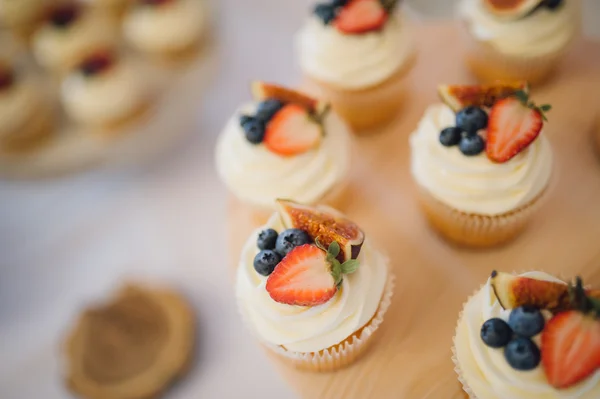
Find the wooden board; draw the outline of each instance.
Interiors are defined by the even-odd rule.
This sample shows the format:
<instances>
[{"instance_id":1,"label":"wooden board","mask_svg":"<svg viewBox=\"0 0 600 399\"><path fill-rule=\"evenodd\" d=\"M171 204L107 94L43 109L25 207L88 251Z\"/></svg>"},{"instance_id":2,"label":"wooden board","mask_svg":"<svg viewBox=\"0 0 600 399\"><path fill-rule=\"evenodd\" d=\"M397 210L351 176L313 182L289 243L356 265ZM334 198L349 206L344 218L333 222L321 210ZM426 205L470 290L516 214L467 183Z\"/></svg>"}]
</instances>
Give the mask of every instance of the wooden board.
<instances>
[{"instance_id":1,"label":"wooden board","mask_svg":"<svg viewBox=\"0 0 600 399\"><path fill-rule=\"evenodd\" d=\"M553 82L533 90L534 99L554 105L546 131L555 151L556 173L549 199L528 230L514 242L502 248L476 251L453 247L438 237L426 224L415 199L415 188L410 176L408 138L428 105L437 101L435 86L439 83L460 83L473 81L463 67L457 26L451 23L418 27L416 37L420 57L410 77L413 86L413 95L405 111L394 124L378 135L358 138L360 157L355 157L352 173L352 201L345 211L364 228L374 241L388 252L398 279L394 298L374 346L367 355L347 369L328 374L316 374L300 372L283 365L278 367L284 378L303 398L342 399L382 398L439 399L464 398L451 363L451 346L458 313L467 297L484 282L493 268L504 271L541 270L568 275L580 274L591 284L600 285L600 161L595 157L590 138L593 123L600 111L600 44L581 40ZM241 246L252 228L249 213L232 199L229 216L232 263L236 265Z\"/></svg>"}]
</instances>

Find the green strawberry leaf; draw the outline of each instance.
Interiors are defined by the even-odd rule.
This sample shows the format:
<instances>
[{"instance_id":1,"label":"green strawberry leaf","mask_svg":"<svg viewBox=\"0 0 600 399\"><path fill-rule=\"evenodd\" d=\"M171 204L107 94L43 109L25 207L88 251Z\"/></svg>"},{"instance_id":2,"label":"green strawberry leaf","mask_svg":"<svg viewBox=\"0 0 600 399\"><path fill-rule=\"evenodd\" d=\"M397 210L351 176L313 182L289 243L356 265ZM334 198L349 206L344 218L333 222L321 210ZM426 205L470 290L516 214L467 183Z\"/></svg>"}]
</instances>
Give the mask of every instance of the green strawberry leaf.
<instances>
[{"instance_id":1,"label":"green strawberry leaf","mask_svg":"<svg viewBox=\"0 0 600 399\"><path fill-rule=\"evenodd\" d=\"M550 111L552 108L553 107L549 104L545 104L541 106L540 105L539 109L544 112Z\"/></svg>"},{"instance_id":2,"label":"green strawberry leaf","mask_svg":"<svg viewBox=\"0 0 600 399\"><path fill-rule=\"evenodd\" d=\"M355 272L359 267L360 265L359 261L355 259L351 259L341 264L341 269L343 274L351 274Z\"/></svg>"},{"instance_id":3,"label":"green strawberry leaf","mask_svg":"<svg viewBox=\"0 0 600 399\"><path fill-rule=\"evenodd\" d=\"M388 14L392 13L398 4L399 2L399 0L380 0L380 2L382 6Z\"/></svg>"},{"instance_id":4,"label":"green strawberry leaf","mask_svg":"<svg viewBox=\"0 0 600 399\"><path fill-rule=\"evenodd\" d=\"M332 268L331 273L334 280L334 282L336 286L340 284L342 280L343 277L342 268L339 262L336 262L332 263Z\"/></svg>"}]
</instances>

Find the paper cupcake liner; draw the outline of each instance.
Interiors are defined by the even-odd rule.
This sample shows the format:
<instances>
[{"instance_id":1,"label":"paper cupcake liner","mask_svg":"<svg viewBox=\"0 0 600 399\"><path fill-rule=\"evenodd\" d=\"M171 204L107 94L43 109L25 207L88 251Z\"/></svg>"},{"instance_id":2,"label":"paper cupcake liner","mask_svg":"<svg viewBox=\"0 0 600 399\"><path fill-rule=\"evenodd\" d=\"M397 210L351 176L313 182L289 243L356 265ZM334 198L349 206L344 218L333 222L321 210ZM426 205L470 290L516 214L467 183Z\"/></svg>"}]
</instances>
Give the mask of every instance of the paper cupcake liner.
<instances>
[{"instance_id":1,"label":"paper cupcake liner","mask_svg":"<svg viewBox=\"0 0 600 399\"><path fill-rule=\"evenodd\" d=\"M419 195L420 204L430 223L440 234L453 243L460 245L474 247L488 247L503 244L518 236L525 228L532 217L542 204L548 190L547 188L531 202L513 211L493 216L466 213L455 209L443 203L431 195L426 189L421 187Z\"/></svg>"},{"instance_id":2,"label":"paper cupcake liner","mask_svg":"<svg viewBox=\"0 0 600 399\"><path fill-rule=\"evenodd\" d=\"M289 351L281 346L275 345L261 341L263 345L282 359L297 368L302 370L318 372L327 372L337 370L347 366L359 358L368 348L372 341L373 335L384 320L384 316L390 306L395 286L395 275L390 272L386 284L378 309L372 319L366 324L340 343L320 351L307 353ZM251 324L247 317L245 312L238 302L238 309L245 324L252 332Z\"/></svg>"},{"instance_id":3,"label":"paper cupcake liner","mask_svg":"<svg viewBox=\"0 0 600 399\"><path fill-rule=\"evenodd\" d=\"M465 25L463 34L466 45L466 62L472 73L480 80L486 82L491 82L499 80L525 80L534 85L542 83L548 79L557 68L559 64L567 53L573 40L563 47L551 53L537 56L517 56L504 54L500 52L488 43L480 41L472 36Z\"/></svg>"}]
</instances>

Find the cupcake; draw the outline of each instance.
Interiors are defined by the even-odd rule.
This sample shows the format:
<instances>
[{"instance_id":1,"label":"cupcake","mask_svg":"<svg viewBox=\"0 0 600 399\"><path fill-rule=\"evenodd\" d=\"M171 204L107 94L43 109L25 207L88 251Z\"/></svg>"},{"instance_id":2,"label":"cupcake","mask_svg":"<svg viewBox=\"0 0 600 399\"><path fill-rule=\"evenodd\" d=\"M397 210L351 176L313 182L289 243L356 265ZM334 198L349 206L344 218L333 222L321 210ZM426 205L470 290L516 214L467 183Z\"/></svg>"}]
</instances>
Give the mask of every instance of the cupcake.
<instances>
[{"instance_id":1,"label":"cupcake","mask_svg":"<svg viewBox=\"0 0 600 399\"><path fill-rule=\"evenodd\" d=\"M256 81L253 85L254 102L240 107L229 121L218 139L216 150L216 166L221 178L233 194L242 202L249 206L257 221L262 225L274 209L274 201L278 198L288 198L311 204L319 202L335 206L341 205L346 190L351 148L351 135L345 124L328 105L298 92L275 85Z\"/></svg>"},{"instance_id":2,"label":"cupcake","mask_svg":"<svg viewBox=\"0 0 600 399\"><path fill-rule=\"evenodd\" d=\"M410 138L411 154L411 172L418 187L420 204L430 224L443 236L456 244L479 247L491 246L507 242L524 229L540 202L549 185L552 170L553 158L550 145L542 131L549 105L537 107L529 100L525 83L507 84L500 83L490 86L441 86L440 91L445 103L430 106Z\"/></svg>"},{"instance_id":3,"label":"cupcake","mask_svg":"<svg viewBox=\"0 0 600 399\"><path fill-rule=\"evenodd\" d=\"M251 234L243 249L237 271L236 294L241 314L248 327L261 343L285 361L301 369L316 371L330 371L344 367L358 358L372 341L374 333L382 322L392 297L394 278L390 272L387 258L376 250L357 225L332 208L321 206L311 207L285 200L277 200L278 210L265 225Z\"/></svg>"},{"instance_id":4,"label":"cupcake","mask_svg":"<svg viewBox=\"0 0 600 399\"><path fill-rule=\"evenodd\" d=\"M42 19L47 6L50 0L0 0L0 25L4 24L8 28L19 37L27 39L35 29Z\"/></svg>"},{"instance_id":5,"label":"cupcake","mask_svg":"<svg viewBox=\"0 0 600 399\"><path fill-rule=\"evenodd\" d=\"M106 11L110 14L118 18L122 17L126 11L132 0L83 0L87 3L92 7L100 9Z\"/></svg>"},{"instance_id":6,"label":"cupcake","mask_svg":"<svg viewBox=\"0 0 600 399\"><path fill-rule=\"evenodd\" d=\"M486 284L465 303L459 319L454 339L453 358L460 381L471 399L594 399L600 397L600 323L599 290L584 290L579 277L574 284L568 284L555 277L543 272L530 272L519 275L494 272Z\"/></svg>"},{"instance_id":7,"label":"cupcake","mask_svg":"<svg viewBox=\"0 0 600 399\"><path fill-rule=\"evenodd\" d=\"M114 52L102 50L85 58L80 65L68 74L62 83L61 96L63 106L68 116L78 123L107 130L113 130L128 125L144 115L151 102L151 92L138 67L132 60L119 58Z\"/></svg>"},{"instance_id":8,"label":"cupcake","mask_svg":"<svg viewBox=\"0 0 600 399\"><path fill-rule=\"evenodd\" d=\"M17 152L36 148L48 141L54 133L54 116L52 106L47 95L41 89L36 79L23 73L18 73L9 63L0 63L0 147L3 152Z\"/></svg>"},{"instance_id":9,"label":"cupcake","mask_svg":"<svg viewBox=\"0 0 600 399\"><path fill-rule=\"evenodd\" d=\"M55 72L64 73L80 62L85 56L99 48L113 47L118 41L118 28L108 15L99 10L87 8L76 2L61 2L52 8L48 15L46 22L35 32L32 43L33 53L37 62L43 67Z\"/></svg>"},{"instance_id":10,"label":"cupcake","mask_svg":"<svg viewBox=\"0 0 600 399\"><path fill-rule=\"evenodd\" d=\"M368 129L392 120L399 112L406 88L405 78L414 58L411 33L406 19L399 13L394 11L398 0L361 0L337 1L319 4L314 9L313 14L297 36L297 50L300 66L309 84L317 88L322 96L332 103L334 109L356 130Z\"/></svg>"},{"instance_id":11,"label":"cupcake","mask_svg":"<svg viewBox=\"0 0 600 399\"><path fill-rule=\"evenodd\" d=\"M206 30L207 19L205 6L203 0L137 0L135 5L129 12L124 21L124 33L127 40L137 49L142 52L169 58L180 58L186 55L193 54L198 50L201 39Z\"/></svg>"},{"instance_id":12,"label":"cupcake","mask_svg":"<svg viewBox=\"0 0 600 399\"><path fill-rule=\"evenodd\" d=\"M461 0L459 10L461 17L466 21L467 64L471 71L482 81L491 82L498 80L526 80L533 84L540 83L550 76L566 53L571 43L580 33L581 26L581 0L520 0L516 1L496 0Z\"/></svg>"}]
</instances>

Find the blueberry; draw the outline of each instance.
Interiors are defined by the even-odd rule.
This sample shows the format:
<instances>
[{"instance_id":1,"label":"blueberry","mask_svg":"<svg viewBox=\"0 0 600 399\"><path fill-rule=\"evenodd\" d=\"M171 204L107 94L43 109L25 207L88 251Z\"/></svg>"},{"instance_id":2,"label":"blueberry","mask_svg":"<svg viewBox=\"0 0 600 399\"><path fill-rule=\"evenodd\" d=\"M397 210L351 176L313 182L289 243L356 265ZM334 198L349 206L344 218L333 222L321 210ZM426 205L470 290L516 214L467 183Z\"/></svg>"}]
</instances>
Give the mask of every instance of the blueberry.
<instances>
[{"instance_id":1,"label":"blueberry","mask_svg":"<svg viewBox=\"0 0 600 399\"><path fill-rule=\"evenodd\" d=\"M261 231L258 236L257 241L257 245L259 249L264 250L271 250L275 249L277 239L278 235L277 231L269 228Z\"/></svg>"},{"instance_id":2,"label":"blueberry","mask_svg":"<svg viewBox=\"0 0 600 399\"><path fill-rule=\"evenodd\" d=\"M265 123L265 124L269 122L274 115L283 107L283 103L276 99L267 99L259 104L257 110L255 117Z\"/></svg>"},{"instance_id":3,"label":"blueberry","mask_svg":"<svg viewBox=\"0 0 600 399\"><path fill-rule=\"evenodd\" d=\"M468 133L476 133L478 130L486 128L488 124L488 116L486 112L482 109L478 107L472 106L468 106L459 111L456 116L456 126L462 130Z\"/></svg>"},{"instance_id":4,"label":"blueberry","mask_svg":"<svg viewBox=\"0 0 600 399\"><path fill-rule=\"evenodd\" d=\"M255 257L253 262L254 268L258 273L264 276L269 276L273 271L277 265L281 260L281 256L276 252L272 250L261 250Z\"/></svg>"},{"instance_id":5,"label":"blueberry","mask_svg":"<svg viewBox=\"0 0 600 399\"><path fill-rule=\"evenodd\" d=\"M440 135L439 139L441 144L448 147L456 145L460 142L462 130L456 127L449 127L444 129L443 129Z\"/></svg>"},{"instance_id":6,"label":"blueberry","mask_svg":"<svg viewBox=\"0 0 600 399\"><path fill-rule=\"evenodd\" d=\"M332 2L332 6L336 8L345 6L348 2L348 0L333 0Z\"/></svg>"},{"instance_id":7,"label":"blueberry","mask_svg":"<svg viewBox=\"0 0 600 399\"><path fill-rule=\"evenodd\" d=\"M467 134L460 139L459 148L462 153L467 156L474 156L480 154L485 148L485 143L483 139L479 135L475 134Z\"/></svg>"},{"instance_id":8,"label":"blueberry","mask_svg":"<svg viewBox=\"0 0 600 399\"><path fill-rule=\"evenodd\" d=\"M298 246L311 243L310 237L306 231L299 229L288 229L280 233L276 241L275 250L283 257L289 253L293 249Z\"/></svg>"},{"instance_id":9,"label":"blueberry","mask_svg":"<svg viewBox=\"0 0 600 399\"><path fill-rule=\"evenodd\" d=\"M322 20L325 25L329 24L335 19L336 15L336 8L331 4L325 4L317 4L314 9L314 14Z\"/></svg>"},{"instance_id":10,"label":"blueberry","mask_svg":"<svg viewBox=\"0 0 600 399\"><path fill-rule=\"evenodd\" d=\"M543 329L545 324L545 320L543 315L539 309L529 306L523 306L512 310L512 311L509 317L509 325L516 334L525 337L532 337L540 333Z\"/></svg>"},{"instance_id":11,"label":"blueberry","mask_svg":"<svg viewBox=\"0 0 600 399\"><path fill-rule=\"evenodd\" d=\"M245 122L242 127L245 133L246 138L250 143L255 144L260 144L263 140L265 132L265 124L261 121L255 118L245 119Z\"/></svg>"},{"instance_id":12,"label":"blueberry","mask_svg":"<svg viewBox=\"0 0 600 399\"><path fill-rule=\"evenodd\" d=\"M254 117L249 115L241 115L239 119L240 121L240 126L244 127L243 126L245 123L250 121L254 119Z\"/></svg>"},{"instance_id":13,"label":"blueberry","mask_svg":"<svg viewBox=\"0 0 600 399\"><path fill-rule=\"evenodd\" d=\"M544 6L552 10L554 10L561 6L563 3L563 1L561 0L547 0L544 2Z\"/></svg>"},{"instance_id":14,"label":"blueberry","mask_svg":"<svg viewBox=\"0 0 600 399\"><path fill-rule=\"evenodd\" d=\"M517 370L526 371L535 369L539 365L541 357L539 348L536 345L530 338L522 337L518 337L508 343L504 350L504 354L505 358L511 367Z\"/></svg>"},{"instance_id":15,"label":"blueberry","mask_svg":"<svg viewBox=\"0 0 600 399\"><path fill-rule=\"evenodd\" d=\"M493 318L486 321L482 326L480 334L481 338L486 345L493 348L500 348L506 346L512 338L513 332L507 323L503 320L499 318Z\"/></svg>"}]
</instances>

